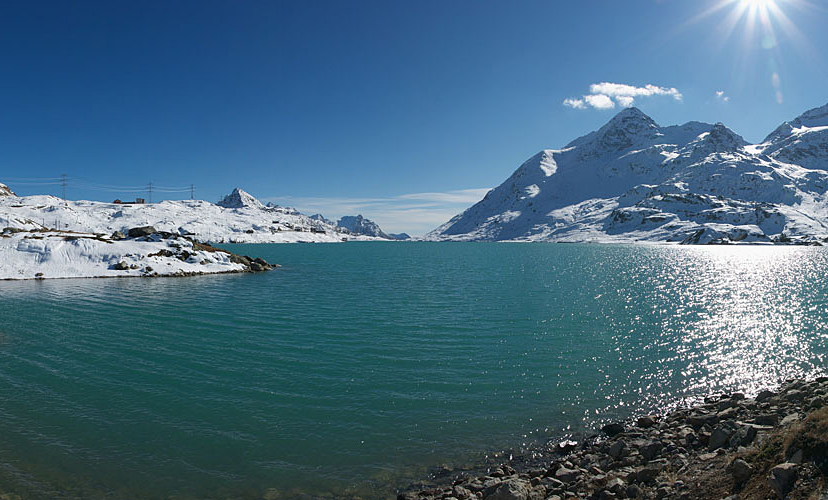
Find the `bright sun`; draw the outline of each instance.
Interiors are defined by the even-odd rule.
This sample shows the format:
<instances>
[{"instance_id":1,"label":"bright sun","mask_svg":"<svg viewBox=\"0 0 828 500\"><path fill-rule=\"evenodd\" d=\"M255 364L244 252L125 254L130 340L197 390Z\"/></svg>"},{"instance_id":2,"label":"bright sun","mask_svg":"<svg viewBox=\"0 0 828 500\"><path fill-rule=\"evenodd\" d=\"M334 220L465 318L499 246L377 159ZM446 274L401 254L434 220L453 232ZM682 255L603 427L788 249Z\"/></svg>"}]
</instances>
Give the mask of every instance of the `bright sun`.
<instances>
[{"instance_id":1,"label":"bright sun","mask_svg":"<svg viewBox=\"0 0 828 500\"><path fill-rule=\"evenodd\" d=\"M743 7L762 8L775 7L775 0L739 0Z\"/></svg>"}]
</instances>

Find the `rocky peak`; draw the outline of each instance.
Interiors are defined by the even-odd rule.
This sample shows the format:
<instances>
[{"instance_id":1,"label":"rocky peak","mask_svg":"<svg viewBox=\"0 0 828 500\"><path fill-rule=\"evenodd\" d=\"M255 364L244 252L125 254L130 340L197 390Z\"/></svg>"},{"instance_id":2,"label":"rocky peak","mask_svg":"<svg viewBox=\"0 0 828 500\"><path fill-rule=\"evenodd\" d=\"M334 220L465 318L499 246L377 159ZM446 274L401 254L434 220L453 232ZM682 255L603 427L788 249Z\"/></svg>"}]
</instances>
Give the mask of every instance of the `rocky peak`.
<instances>
[{"instance_id":1,"label":"rocky peak","mask_svg":"<svg viewBox=\"0 0 828 500\"><path fill-rule=\"evenodd\" d=\"M354 234L378 237L390 239L388 235L382 231L376 223L370 220L365 218L361 215L355 216L343 216L337 223L337 227L345 229Z\"/></svg>"},{"instance_id":2,"label":"rocky peak","mask_svg":"<svg viewBox=\"0 0 828 500\"><path fill-rule=\"evenodd\" d=\"M708 152L731 152L736 151L749 144L744 139L721 123L716 123L708 133L702 135L696 142L696 147L702 147Z\"/></svg>"},{"instance_id":3,"label":"rocky peak","mask_svg":"<svg viewBox=\"0 0 828 500\"><path fill-rule=\"evenodd\" d=\"M659 131L659 127L654 120L634 106L621 111L597 132L596 142L603 149L609 151L620 151L628 148L645 140L655 137Z\"/></svg>"},{"instance_id":4,"label":"rocky peak","mask_svg":"<svg viewBox=\"0 0 828 500\"><path fill-rule=\"evenodd\" d=\"M334 222L326 218L321 214L317 213L318 214L311 215L309 218L318 222L320 222L334 226L336 225Z\"/></svg>"},{"instance_id":5,"label":"rocky peak","mask_svg":"<svg viewBox=\"0 0 828 500\"><path fill-rule=\"evenodd\" d=\"M826 105L816 108L807 111L791 121L786 121L765 138L764 143L772 142L789 137L793 132L793 128L808 127L815 127L828 126L828 103Z\"/></svg>"},{"instance_id":6,"label":"rocky peak","mask_svg":"<svg viewBox=\"0 0 828 500\"><path fill-rule=\"evenodd\" d=\"M254 197L240 188L235 188L232 193L226 196L220 201L216 203L219 206L226 208L244 208L248 207L257 208L264 208L264 205Z\"/></svg>"},{"instance_id":7,"label":"rocky peak","mask_svg":"<svg viewBox=\"0 0 828 500\"><path fill-rule=\"evenodd\" d=\"M810 127L824 126L828 126L828 103L826 105L807 111L798 117L795 121L799 124Z\"/></svg>"},{"instance_id":8,"label":"rocky peak","mask_svg":"<svg viewBox=\"0 0 828 500\"><path fill-rule=\"evenodd\" d=\"M14 192L11 191L9 187L4 184L0 183L0 196L16 196Z\"/></svg>"}]
</instances>

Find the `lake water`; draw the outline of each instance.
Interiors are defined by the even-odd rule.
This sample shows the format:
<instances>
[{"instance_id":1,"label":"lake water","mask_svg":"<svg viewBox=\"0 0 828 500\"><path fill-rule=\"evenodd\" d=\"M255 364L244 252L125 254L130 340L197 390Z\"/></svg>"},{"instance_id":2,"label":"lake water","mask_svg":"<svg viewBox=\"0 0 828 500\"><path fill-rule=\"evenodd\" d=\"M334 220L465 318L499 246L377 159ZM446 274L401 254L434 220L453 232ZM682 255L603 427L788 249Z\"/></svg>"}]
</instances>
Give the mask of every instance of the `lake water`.
<instances>
[{"instance_id":1,"label":"lake water","mask_svg":"<svg viewBox=\"0 0 828 500\"><path fill-rule=\"evenodd\" d=\"M233 245L232 250L284 265L273 273L182 278L0 282L0 491L14 491L33 498L258 498L271 487L270 496L349 494L390 497L393 488L423 476L430 465L471 463L485 455L592 428L602 421L697 400L708 392L738 389L753 391L791 377L824 374L828 355L828 251L810 247L704 247L462 243L351 243L307 245Z\"/></svg>"}]
</instances>

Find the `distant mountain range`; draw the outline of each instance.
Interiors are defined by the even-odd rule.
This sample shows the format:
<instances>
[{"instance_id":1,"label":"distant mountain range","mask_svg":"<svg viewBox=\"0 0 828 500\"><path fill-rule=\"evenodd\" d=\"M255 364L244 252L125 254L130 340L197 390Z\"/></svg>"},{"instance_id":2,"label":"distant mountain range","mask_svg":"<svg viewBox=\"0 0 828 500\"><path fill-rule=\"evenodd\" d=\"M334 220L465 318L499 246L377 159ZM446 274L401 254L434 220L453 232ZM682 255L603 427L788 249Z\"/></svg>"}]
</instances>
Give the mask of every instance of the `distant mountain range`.
<instances>
[{"instance_id":1,"label":"distant mountain range","mask_svg":"<svg viewBox=\"0 0 828 500\"><path fill-rule=\"evenodd\" d=\"M662 127L637 108L624 109L598 130L573 141L561 149L541 151L521 165L503 184L488 192L482 200L424 237L428 240L499 240L580 242L589 241L611 242L656 241L691 243L768 242L820 243L828 240L828 105L809 111L779 126L760 144L751 144L722 124L690 122L683 125Z\"/></svg>"}]
</instances>

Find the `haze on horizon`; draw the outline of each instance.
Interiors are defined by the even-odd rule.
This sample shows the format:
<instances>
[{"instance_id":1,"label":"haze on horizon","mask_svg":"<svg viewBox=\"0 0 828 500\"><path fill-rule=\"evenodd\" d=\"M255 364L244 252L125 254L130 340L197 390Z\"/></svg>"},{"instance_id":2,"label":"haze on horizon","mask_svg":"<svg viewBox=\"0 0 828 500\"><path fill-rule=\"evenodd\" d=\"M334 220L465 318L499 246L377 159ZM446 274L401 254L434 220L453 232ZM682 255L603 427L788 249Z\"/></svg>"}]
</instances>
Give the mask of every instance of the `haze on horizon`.
<instances>
[{"instance_id":1,"label":"haze on horizon","mask_svg":"<svg viewBox=\"0 0 828 500\"><path fill-rule=\"evenodd\" d=\"M216 201L237 185L259 198L332 218L361 213L389 232L425 233L480 199L488 188L498 185L529 157L544 148L558 147L599 127L622 108L635 105L664 126L692 121L722 122L751 142L757 142L781 123L828 101L823 85L828 77L826 6L807 0L639 0L566 3L526 1L508 5L495 2L341 3L250 2L243 5L217 2L115 4L100 2L20 4L6 6L0 24L5 73L0 124L0 180L20 194L62 194L58 179L64 173L71 177L67 198L107 200L140 195L152 181L160 198L188 198L191 183L198 198Z\"/></svg>"}]
</instances>

